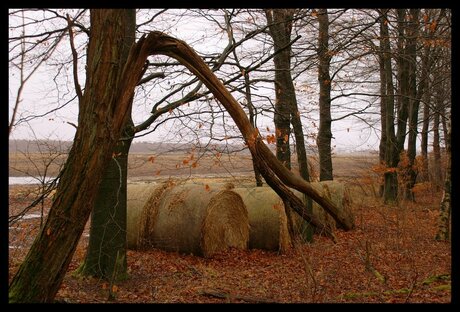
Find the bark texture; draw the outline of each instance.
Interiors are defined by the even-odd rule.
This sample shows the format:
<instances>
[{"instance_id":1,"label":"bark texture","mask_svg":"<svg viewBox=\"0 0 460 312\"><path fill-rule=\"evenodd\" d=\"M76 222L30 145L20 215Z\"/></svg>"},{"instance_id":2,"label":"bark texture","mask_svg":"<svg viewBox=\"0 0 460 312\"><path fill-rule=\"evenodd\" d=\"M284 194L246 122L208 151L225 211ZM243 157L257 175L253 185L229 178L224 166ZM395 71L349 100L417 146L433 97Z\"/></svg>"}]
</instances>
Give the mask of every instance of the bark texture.
<instances>
[{"instance_id":1,"label":"bark texture","mask_svg":"<svg viewBox=\"0 0 460 312\"><path fill-rule=\"evenodd\" d=\"M113 151L113 156L104 172L95 204L91 217L90 237L86 257L79 270L80 274L116 281L125 278L127 273L126 246L126 241L127 179L128 155L134 132L130 109L123 128L122 137L117 143ZM135 10L123 10L123 26L125 33L122 40L112 49L119 50L121 64L125 64L128 58L130 47L135 43L135 31L136 23Z\"/></svg>"}]
</instances>

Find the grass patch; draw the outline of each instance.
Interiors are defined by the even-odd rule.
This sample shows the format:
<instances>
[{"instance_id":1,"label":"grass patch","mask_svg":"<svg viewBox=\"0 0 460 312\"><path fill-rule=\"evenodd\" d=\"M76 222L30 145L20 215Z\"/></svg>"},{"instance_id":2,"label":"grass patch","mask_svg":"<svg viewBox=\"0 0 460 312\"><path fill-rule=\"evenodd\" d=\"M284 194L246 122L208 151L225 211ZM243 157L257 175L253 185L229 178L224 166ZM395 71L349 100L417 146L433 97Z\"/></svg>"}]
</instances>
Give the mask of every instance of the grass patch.
<instances>
[{"instance_id":1,"label":"grass patch","mask_svg":"<svg viewBox=\"0 0 460 312\"><path fill-rule=\"evenodd\" d=\"M446 281L451 279L451 275L449 274L441 274L439 275L431 276L423 281L422 284L423 285L428 285L434 283L432 282L442 281Z\"/></svg>"},{"instance_id":2,"label":"grass patch","mask_svg":"<svg viewBox=\"0 0 460 312\"><path fill-rule=\"evenodd\" d=\"M434 290L441 291L451 291L451 284L449 283L447 284L440 285L433 287Z\"/></svg>"}]
</instances>

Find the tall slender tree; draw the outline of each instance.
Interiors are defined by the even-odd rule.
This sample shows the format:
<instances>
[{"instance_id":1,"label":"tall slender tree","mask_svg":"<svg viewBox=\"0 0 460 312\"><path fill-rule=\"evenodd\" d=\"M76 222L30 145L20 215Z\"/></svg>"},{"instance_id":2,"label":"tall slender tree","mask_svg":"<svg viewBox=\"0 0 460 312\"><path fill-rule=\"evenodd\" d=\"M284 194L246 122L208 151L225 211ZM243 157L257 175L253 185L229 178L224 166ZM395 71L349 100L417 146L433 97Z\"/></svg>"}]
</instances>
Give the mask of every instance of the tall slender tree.
<instances>
[{"instance_id":1,"label":"tall slender tree","mask_svg":"<svg viewBox=\"0 0 460 312\"><path fill-rule=\"evenodd\" d=\"M422 56L423 60L422 65L422 71L420 82L418 88L416 79L417 71L417 45L419 22L419 17L420 9L410 9L409 14L409 22L407 34L407 48L409 84L408 86L409 106L409 111L408 122L409 126L407 154L408 162L406 170L404 194L405 199L413 201L415 200L414 193L412 190L416 182L417 170L415 167L416 147L416 143L418 131L418 119L420 98L424 91L425 85L427 78L429 68L428 59L430 50L427 48L424 49L425 55Z\"/></svg>"},{"instance_id":2,"label":"tall slender tree","mask_svg":"<svg viewBox=\"0 0 460 312\"><path fill-rule=\"evenodd\" d=\"M275 94L276 98L275 111L275 117L277 156L290 170L291 167L290 135L292 123L296 146L296 151L299 168L299 173L304 180L310 181L303 129L294 86L291 70L291 46L274 57L275 71ZM273 10L266 10L267 21L269 26L270 34L273 40L275 50L287 45L291 39L292 26L295 12L295 9L277 9ZM301 231L306 233L305 237L308 241L312 239L311 229L306 224ZM307 202L307 209L311 214L312 208L312 204L311 199L305 198Z\"/></svg>"},{"instance_id":3,"label":"tall slender tree","mask_svg":"<svg viewBox=\"0 0 460 312\"><path fill-rule=\"evenodd\" d=\"M391 51L388 27L388 9L383 9L379 11L381 15L380 24L380 44L383 57L384 69L384 74L380 76L385 79L380 83L384 85L385 93L384 97L385 101L385 115L380 117L385 119L386 130L385 151L385 157L386 169L384 173L384 202L394 202L397 198L398 185L396 168L399 160L399 156L397 152L397 142L395 134L394 121L394 111L395 111L393 78L391 59Z\"/></svg>"},{"instance_id":4,"label":"tall slender tree","mask_svg":"<svg viewBox=\"0 0 460 312\"><path fill-rule=\"evenodd\" d=\"M295 101L295 92L290 71L291 69L290 48L288 48L274 56L275 72L275 96L276 98L274 120L276 131L276 154L278 159L289 169L291 168L290 135L291 131L291 113L293 105L293 101ZM290 36L292 28L292 23L293 9L268 9L265 11L271 37L272 37L275 51L286 45L290 42Z\"/></svg>"},{"instance_id":5,"label":"tall slender tree","mask_svg":"<svg viewBox=\"0 0 460 312\"><path fill-rule=\"evenodd\" d=\"M329 50L329 21L327 9L318 9L318 16L319 27L318 40L318 49L317 51L319 60L318 71L318 79L320 88L319 101L320 120L317 140L320 168L320 181L333 180L333 172L331 150L331 141L332 137L331 126L332 121L331 114L331 85L330 68L331 54Z\"/></svg>"}]
</instances>

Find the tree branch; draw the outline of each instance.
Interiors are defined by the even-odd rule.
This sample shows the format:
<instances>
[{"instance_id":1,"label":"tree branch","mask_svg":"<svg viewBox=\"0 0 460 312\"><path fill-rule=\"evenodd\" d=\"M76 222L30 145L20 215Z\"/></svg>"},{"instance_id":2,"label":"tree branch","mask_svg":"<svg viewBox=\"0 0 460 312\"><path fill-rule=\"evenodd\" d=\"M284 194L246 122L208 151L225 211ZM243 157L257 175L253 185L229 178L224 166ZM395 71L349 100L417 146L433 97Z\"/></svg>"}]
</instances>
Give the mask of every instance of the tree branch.
<instances>
[{"instance_id":1,"label":"tree branch","mask_svg":"<svg viewBox=\"0 0 460 312\"><path fill-rule=\"evenodd\" d=\"M75 88L79 103L81 103L83 95L82 92L81 87L78 80L78 55L74 45L74 39L72 27L73 23L71 20L69 15L67 13L68 30L69 34L69 38L72 55L73 61L73 76Z\"/></svg>"}]
</instances>

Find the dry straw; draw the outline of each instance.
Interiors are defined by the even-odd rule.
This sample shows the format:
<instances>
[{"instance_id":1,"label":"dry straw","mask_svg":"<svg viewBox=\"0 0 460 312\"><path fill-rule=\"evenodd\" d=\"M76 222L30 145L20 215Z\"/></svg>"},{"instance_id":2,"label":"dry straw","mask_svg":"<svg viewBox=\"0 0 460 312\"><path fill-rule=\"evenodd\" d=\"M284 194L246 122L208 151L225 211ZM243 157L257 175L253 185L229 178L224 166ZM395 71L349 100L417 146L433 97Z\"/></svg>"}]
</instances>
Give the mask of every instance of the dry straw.
<instances>
[{"instance_id":1,"label":"dry straw","mask_svg":"<svg viewBox=\"0 0 460 312\"><path fill-rule=\"evenodd\" d=\"M283 253L290 248L292 240L289 233L287 219L283 203L279 196L270 187L236 187L228 183L203 184L186 182L178 183L170 181L160 184L128 185L128 248L155 248L210 257L215 253L231 247L271 250ZM331 200L347 217L352 219L350 194L344 184L334 181L312 182L312 187ZM313 214L322 222L335 229L336 223L319 205L313 202ZM305 222L297 213L292 213L294 228L301 228ZM294 191L297 196L304 198L302 193Z\"/></svg>"},{"instance_id":2,"label":"dry straw","mask_svg":"<svg viewBox=\"0 0 460 312\"><path fill-rule=\"evenodd\" d=\"M311 185L317 192L331 200L342 213L350 220L354 219L351 209L352 209L352 203L349 191L347 187L343 183L335 181L322 181L320 182L312 182ZM313 213L321 222L328 225L334 230L337 226L335 220L321 207L317 203L313 201L313 208L312 206ZM298 226L305 221L296 213L293 214L294 219L294 223ZM303 194L297 191L294 191L295 194L301 198L303 198ZM321 229L317 229L317 231L321 232Z\"/></svg>"},{"instance_id":3,"label":"dry straw","mask_svg":"<svg viewBox=\"0 0 460 312\"><path fill-rule=\"evenodd\" d=\"M288 230L287 223L287 219L283 203L279 196L269 187L253 187L251 188L236 188L233 190L241 196L248 210L250 227L250 231L249 248L254 249L260 249L283 252L290 248L291 240Z\"/></svg>"},{"instance_id":4,"label":"dry straw","mask_svg":"<svg viewBox=\"0 0 460 312\"><path fill-rule=\"evenodd\" d=\"M133 249L138 249L139 233L139 225L141 221L142 212L146 203L149 199L152 192L157 185L152 183L148 184L143 183L141 184L128 184L127 189L127 202L128 206L127 221L127 242L128 248Z\"/></svg>"},{"instance_id":5,"label":"dry straw","mask_svg":"<svg viewBox=\"0 0 460 312\"><path fill-rule=\"evenodd\" d=\"M138 227L137 246L143 248L160 248L165 250L210 257L215 253L233 247L246 249L249 238L249 224L247 211L240 196L233 192L226 190L212 189L203 185L186 184L182 185L163 184L147 193L143 193L144 207L140 210L135 204L133 210L131 204L128 200L128 216L136 212L139 216L130 216L128 224L132 224L127 230L136 232L135 219Z\"/></svg>"}]
</instances>

